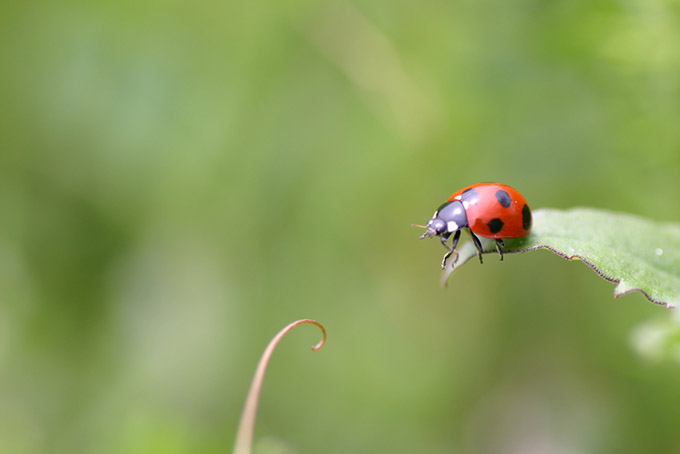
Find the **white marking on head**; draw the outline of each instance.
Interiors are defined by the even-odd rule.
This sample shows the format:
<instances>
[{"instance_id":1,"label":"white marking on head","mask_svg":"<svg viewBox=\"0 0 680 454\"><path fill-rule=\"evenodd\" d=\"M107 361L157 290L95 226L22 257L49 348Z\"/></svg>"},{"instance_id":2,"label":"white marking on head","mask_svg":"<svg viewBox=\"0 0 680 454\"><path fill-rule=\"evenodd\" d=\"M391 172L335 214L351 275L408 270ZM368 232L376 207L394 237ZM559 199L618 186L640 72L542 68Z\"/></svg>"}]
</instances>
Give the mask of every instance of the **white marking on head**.
<instances>
[{"instance_id":1,"label":"white marking on head","mask_svg":"<svg viewBox=\"0 0 680 454\"><path fill-rule=\"evenodd\" d=\"M457 223L453 221L449 221L447 224L447 231L450 232L454 232L458 230L459 228L458 224Z\"/></svg>"},{"instance_id":2,"label":"white marking on head","mask_svg":"<svg viewBox=\"0 0 680 454\"><path fill-rule=\"evenodd\" d=\"M469 202L467 201L463 201L462 204L463 202L463 207L467 210L469 206Z\"/></svg>"}]
</instances>

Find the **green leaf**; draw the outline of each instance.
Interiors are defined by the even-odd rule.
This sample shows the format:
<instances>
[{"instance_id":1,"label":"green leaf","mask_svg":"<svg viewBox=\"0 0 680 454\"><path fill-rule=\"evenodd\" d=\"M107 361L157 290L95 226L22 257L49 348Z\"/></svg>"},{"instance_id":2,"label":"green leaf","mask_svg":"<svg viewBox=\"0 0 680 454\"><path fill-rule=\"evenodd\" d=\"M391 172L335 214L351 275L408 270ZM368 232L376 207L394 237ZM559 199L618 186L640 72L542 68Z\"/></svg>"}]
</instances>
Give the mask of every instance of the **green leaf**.
<instances>
[{"instance_id":1,"label":"green leaf","mask_svg":"<svg viewBox=\"0 0 680 454\"><path fill-rule=\"evenodd\" d=\"M523 238L505 240L504 253L526 252L539 249L547 249L569 260L578 259L590 266L600 277L616 283L615 297L635 291L641 291L650 301L672 307L680 304L680 224L660 223L631 215L588 208L574 208L569 210L541 209L534 212L532 232ZM469 242L459 248L457 260L443 271L441 285L445 285L453 272L477 254L473 244ZM496 252L494 241L481 238L484 253Z\"/></svg>"},{"instance_id":2,"label":"green leaf","mask_svg":"<svg viewBox=\"0 0 680 454\"><path fill-rule=\"evenodd\" d=\"M680 316L678 311L674 311L672 317L662 317L647 321L636 327L631 334L631 342L634 349L642 356L650 360L657 362L670 360L680 362Z\"/></svg>"}]
</instances>

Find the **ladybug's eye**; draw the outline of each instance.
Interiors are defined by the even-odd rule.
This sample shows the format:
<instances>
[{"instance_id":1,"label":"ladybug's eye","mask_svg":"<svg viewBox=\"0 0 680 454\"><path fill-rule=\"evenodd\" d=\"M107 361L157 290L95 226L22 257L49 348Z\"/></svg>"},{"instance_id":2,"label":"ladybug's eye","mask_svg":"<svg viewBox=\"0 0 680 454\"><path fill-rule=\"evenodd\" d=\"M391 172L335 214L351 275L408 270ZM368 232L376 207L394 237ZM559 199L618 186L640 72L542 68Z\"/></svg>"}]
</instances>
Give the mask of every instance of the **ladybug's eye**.
<instances>
[{"instance_id":1,"label":"ladybug's eye","mask_svg":"<svg viewBox=\"0 0 680 454\"><path fill-rule=\"evenodd\" d=\"M427 224L428 228L436 232L436 234L440 234L446 230L446 223L442 220L437 218L433 218Z\"/></svg>"}]
</instances>

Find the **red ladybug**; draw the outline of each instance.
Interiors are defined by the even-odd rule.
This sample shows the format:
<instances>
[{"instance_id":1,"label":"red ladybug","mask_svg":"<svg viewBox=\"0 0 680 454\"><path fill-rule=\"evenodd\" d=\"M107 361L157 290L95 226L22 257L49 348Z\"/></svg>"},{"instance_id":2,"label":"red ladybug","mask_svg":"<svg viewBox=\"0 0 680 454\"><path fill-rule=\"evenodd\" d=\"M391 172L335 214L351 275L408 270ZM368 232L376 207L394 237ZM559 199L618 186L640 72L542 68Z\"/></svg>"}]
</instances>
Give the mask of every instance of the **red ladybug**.
<instances>
[{"instance_id":1,"label":"red ladybug","mask_svg":"<svg viewBox=\"0 0 680 454\"><path fill-rule=\"evenodd\" d=\"M463 228L468 228L474 244L479 252L480 264L482 260L482 245L476 235L496 240L496 248L502 260L503 254L501 249L504 245L502 238L517 238L525 236L529 233L532 222L531 211L523 196L513 188L499 183L478 183L462 189L452 194L447 201L436 210L432 218L428 221L426 226L417 226L428 229L420 238L439 236L442 243L448 251L442 261L442 268L444 268L449 257L455 253L456 246ZM453 234L452 246L446 244L447 240Z\"/></svg>"}]
</instances>

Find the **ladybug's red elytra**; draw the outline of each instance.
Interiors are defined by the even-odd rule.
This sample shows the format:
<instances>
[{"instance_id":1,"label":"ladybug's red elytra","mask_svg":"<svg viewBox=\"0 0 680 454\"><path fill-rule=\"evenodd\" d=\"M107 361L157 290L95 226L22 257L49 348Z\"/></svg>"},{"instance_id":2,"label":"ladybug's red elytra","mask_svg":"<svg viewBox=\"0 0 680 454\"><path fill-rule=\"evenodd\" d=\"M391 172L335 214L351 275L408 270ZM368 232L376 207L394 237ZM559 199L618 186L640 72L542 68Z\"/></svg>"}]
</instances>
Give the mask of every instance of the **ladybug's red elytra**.
<instances>
[{"instance_id":1,"label":"ladybug's red elytra","mask_svg":"<svg viewBox=\"0 0 680 454\"><path fill-rule=\"evenodd\" d=\"M501 249L504 245L502 238L519 238L527 235L531 229L532 219L531 211L523 196L512 187L498 183L478 183L466 187L452 194L447 201L436 210L432 218L428 221L426 226L418 226L428 229L420 238L439 236L442 244L448 251L441 262L443 269L450 256L457 253L455 249L458 242L463 228L468 228L474 244L479 252L480 263L482 263L482 245L477 235L496 240L496 248L502 261L503 254ZM447 240L453 234L452 246L447 246Z\"/></svg>"}]
</instances>

